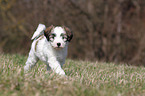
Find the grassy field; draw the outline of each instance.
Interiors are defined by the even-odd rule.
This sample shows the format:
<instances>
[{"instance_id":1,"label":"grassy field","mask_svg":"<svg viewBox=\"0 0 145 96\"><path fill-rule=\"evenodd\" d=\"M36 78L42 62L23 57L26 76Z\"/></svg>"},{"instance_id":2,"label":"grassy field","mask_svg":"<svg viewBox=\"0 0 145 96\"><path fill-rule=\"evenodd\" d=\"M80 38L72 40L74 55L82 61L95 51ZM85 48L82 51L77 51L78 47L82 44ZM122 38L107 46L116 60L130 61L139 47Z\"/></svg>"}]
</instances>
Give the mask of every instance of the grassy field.
<instances>
[{"instance_id":1,"label":"grassy field","mask_svg":"<svg viewBox=\"0 0 145 96\"><path fill-rule=\"evenodd\" d=\"M65 71L67 75L67 77L61 77L52 72L48 72L46 69L46 65L41 62L37 62L39 63L29 72L30 73L24 74L23 67L26 61L27 57L19 55L0 55L0 96L145 96L145 67L137 67L125 65L118 65L111 63L94 62L84 61L79 61L67 60L66 63L63 68Z\"/></svg>"}]
</instances>

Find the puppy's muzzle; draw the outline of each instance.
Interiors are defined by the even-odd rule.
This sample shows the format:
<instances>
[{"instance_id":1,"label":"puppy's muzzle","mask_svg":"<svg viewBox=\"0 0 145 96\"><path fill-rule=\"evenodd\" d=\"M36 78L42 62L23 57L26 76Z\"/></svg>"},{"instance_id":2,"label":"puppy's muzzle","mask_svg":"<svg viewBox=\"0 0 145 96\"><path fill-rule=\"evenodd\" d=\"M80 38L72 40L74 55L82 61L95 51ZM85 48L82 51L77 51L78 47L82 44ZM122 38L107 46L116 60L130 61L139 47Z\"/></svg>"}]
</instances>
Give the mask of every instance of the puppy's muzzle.
<instances>
[{"instance_id":1,"label":"puppy's muzzle","mask_svg":"<svg viewBox=\"0 0 145 96\"><path fill-rule=\"evenodd\" d=\"M61 45L61 43L57 43L57 47L60 47Z\"/></svg>"}]
</instances>

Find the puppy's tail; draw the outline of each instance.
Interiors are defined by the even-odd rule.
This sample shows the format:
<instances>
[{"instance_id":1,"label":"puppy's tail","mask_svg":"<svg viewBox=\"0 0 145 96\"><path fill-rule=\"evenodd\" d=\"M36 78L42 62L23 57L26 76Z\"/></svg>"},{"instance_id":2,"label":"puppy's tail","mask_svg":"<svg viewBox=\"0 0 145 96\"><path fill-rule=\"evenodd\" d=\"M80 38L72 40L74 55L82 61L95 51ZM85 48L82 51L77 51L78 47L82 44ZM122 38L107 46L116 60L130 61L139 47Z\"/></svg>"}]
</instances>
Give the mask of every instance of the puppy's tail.
<instances>
[{"instance_id":1,"label":"puppy's tail","mask_svg":"<svg viewBox=\"0 0 145 96\"><path fill-rule=\"evenodd\" d=\"M46 28L47 27L43 24L39 24L31 39L32 40L38 37L42 34L43 34L43 32Z\"/></svg>"}]
</instances>

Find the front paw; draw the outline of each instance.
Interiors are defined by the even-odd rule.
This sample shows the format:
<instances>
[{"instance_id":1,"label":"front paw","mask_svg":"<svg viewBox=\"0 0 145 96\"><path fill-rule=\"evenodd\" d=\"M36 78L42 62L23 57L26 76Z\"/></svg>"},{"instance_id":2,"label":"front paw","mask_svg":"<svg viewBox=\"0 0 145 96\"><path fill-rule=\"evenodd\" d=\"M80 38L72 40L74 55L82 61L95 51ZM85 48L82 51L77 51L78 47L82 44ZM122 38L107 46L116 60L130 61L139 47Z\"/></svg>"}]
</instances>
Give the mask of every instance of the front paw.
<instances>
[{"instance_id":1,"label":"front paw","mask_svg":"<svg viewBox=\"0 0 145 96\"><path fill-rule=\"evenodd\" d=\"M24 68L24 73L27 73L29 71L30 67L29 65L25 65Z\"/></svg>"},{"instance_id":2,"label":"front paw","mask_svg":"<svg viewBox=\"0 0 145 96\"><path fill-rule=\"evenodd\" d=\"M61 71L59 74L59 75L66 76L64 71Z\"/></svg>"},{"instance_id":3,"label":"front paw","mask_svg":"<svg viewBox=\"0 0 145 96\"><path fill-rule=\"evenodd\" d=\"M62 76L65 76L65 72L61 69L62 70L55 70L56 73Z\"/></svg>"}]
</instances>

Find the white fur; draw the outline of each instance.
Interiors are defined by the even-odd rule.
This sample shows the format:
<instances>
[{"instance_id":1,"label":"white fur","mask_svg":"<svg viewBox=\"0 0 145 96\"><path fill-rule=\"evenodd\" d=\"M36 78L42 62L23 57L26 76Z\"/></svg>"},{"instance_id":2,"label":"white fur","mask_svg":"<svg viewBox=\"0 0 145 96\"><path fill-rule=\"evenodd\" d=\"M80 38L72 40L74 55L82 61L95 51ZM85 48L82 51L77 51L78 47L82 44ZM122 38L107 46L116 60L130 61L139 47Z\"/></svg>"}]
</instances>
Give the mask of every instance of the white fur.
<instances>
[{"instance_id":1,"label":"white fur","mask_svg":"<svg viewBox=\"0 0 145 96\"><path fill-rule=\"evenodd\" d=\"M62 32L64 35L66 33L64 29L61 27L55 27L52 31L52 33L56 34L56 36L53 42L51 42L51 45L55 48L57 48L57 43L61 43L60 47L63 48L65 47L66 43L61 37Z\"/></svg>"},{"instance_id":2,"label":"white fur","mask_svg":"<svg viewBox=\"0 0 145 96\"><path fill-rule=\"evenodd\" d=\"M42 33L46 28L47 27L43 24L39 24L31 39L32 41L34 39Z\"/></svg>"},{"instance_id":3,"label":"white fur","mask_svg":"<svg viewBox=\"0 0 145 96\"><path fill-rule=\"evenodd\" d=\"M46 63L47 67L47 69L51 69L50 68L58 74L61 75L65 75L65 73L63 69L60 67L65 63L65 59L67 55L68 42L64 42L64 39L59 35L63 33L65 34L65 30L61 27L56 27L52 30L53 31L51 32L56 34L56 36L53 41L53 42L48 41L44 35L40 36L39 36L41 32L45 30L46 28L43 26L38 26L38 27L33 36L32 39L34 39L33 43L32 43L28 58L25 66L24 67L24 71L26 72L36 64L38 60L40 60ZM61 45L58 49L57 43L61 43ZM37 31L37 35L36 33Z\"/></svg>"}]
</instances>

